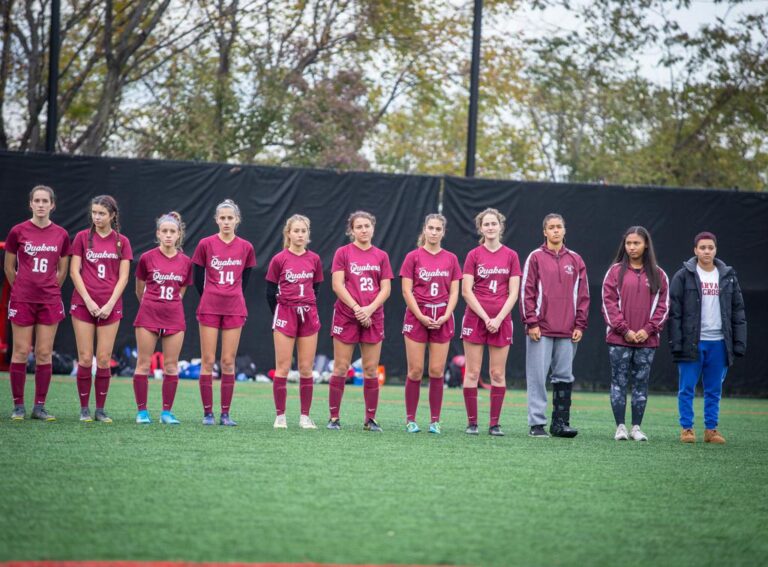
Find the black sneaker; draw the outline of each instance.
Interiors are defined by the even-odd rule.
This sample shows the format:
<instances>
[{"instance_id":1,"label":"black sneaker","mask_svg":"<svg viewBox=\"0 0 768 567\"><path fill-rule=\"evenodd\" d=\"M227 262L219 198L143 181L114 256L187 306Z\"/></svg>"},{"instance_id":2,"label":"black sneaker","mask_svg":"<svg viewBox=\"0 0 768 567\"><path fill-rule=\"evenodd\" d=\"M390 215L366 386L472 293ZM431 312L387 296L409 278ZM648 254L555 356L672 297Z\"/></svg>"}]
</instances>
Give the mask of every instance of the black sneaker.
<instances>
[{"instance_id":1,"label":"black sneaker","mask_svg":"<svg viewBox=\"0 0 768 567\"><path fill-rule=\"evenodd\" d=\"M549 438L550 436L546 431L544 425L535 425L530 427L529 436L539 438Z\"/></svg>"},{"instance_id":2,"label":"black sneaker","mask_svg":"<svg viewBox=\"0 0 768 567\"><path fill-rule=\"evenodd\" d=\"M501 429L499 425L494 425L489 428L489 435L494 436L503 436L505 435L503 431Z\"/></svg>"},{"instance_id":3,"label":"black sneaker","mask_svg":"<svg viewBox=\"0 0 768 567\"><path fill-rule=\"evenodd\" d=\"M331 419L330 418L326 427L327 429L332 430L340 430L342 429L341 424L339 419L335 419Z\"/></svg>"},{"instance_id":4,"label":"black sneaker","mask_svg":"<svg viewBox=\"0 0 768 567\"><path fill-rule=\"evenodd\" d=\"M379 424L372 418L368 418L364 424L364 430L372 432L382 432L383 430Z\"/></svg>"},{"instance_id":5,"label":"black sneaker","mask_svg":"<svg viewBox=\"0 0 768 567\"><path fill-rule=\"evenodd\" d=\"M465 430L465 433L469 435L478 435L479 433L478 427L476 423L469 423Z\"/></svg>"}]
</instances>

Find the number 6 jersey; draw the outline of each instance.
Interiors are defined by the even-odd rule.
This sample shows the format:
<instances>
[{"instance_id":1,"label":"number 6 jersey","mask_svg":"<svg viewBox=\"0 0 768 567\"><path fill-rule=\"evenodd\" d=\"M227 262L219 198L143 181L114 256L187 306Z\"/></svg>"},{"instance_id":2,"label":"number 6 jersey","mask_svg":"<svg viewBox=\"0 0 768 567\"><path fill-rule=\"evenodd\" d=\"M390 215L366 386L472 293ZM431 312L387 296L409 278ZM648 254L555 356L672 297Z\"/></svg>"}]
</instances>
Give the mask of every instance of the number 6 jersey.
<instances>
[{"instance_id":1,"label":"number 6 jersey","mask_svg":"<svg viewBox=\"0 0 768 567\"><path fill-rule=\"evenodd\" d=\"M218 233L200 240L193 256L192 263L205 268L205 287L197 310L197 314L205 314L247 317L247 310L242 288L242 275L245 269L256 266L255 252L251 243L237 236L229 243L224 242L218 235Z\"/></svg>"},{"instance_id":2,"label":"number 6 jersey","mask_svg":"<svg viewBox=\"0 0 768 567\"><path fill-rule=\"evenodd\" d=\"M387 252L373 246L364 251L353 243L337 249L332 264L332 272L344 271L346 289L360 306L366 306L372 303L380 291L380 282L385 279L393 279L393 273ZM340 300L336 300L335 309L349 315L354 318L354 312ZM383 313L383 305L375 313Z\"/></svg>"},{"instance_id":3,"label":"number 6 jersey","mask_svg":"<svg viewBox=\"0 0 768 567\"><path fill-rule=\"evenodd\" d=\"M17 267L16 278L11 290L10 301L17 302L48 304L55 304L61 302L61 289L58 283L57 274L58 263L61 258L70 255L70 242L67 232L54 222L44 228L40 228L30 220L28 220L13 227L9 233L5 243L5 248L9 253L16 254Z\"/></svg>"}]
</instances>

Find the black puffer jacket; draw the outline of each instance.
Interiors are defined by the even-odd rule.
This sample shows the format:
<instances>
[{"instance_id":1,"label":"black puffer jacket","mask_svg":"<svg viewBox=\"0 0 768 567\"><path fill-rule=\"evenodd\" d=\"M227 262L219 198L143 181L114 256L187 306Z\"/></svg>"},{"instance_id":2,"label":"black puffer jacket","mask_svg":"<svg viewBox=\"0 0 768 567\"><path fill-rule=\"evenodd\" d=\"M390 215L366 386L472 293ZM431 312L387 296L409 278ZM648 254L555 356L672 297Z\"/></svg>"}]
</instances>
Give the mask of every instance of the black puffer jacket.
<instances>
[{"instance_id":1,"label":"black puffer jacket","mask_svg":"<svg viewBox=\"0 0 768 567\"><path fill-rule=\"evenodd\" d=\"M677 362L698 360L699 354L698 350L701 325L701 282L696 270L697 258L693 257L684 263L682 268L673 277L670 284L669 342L674 361ZM716 258L715 263L719 273L719 299L723 333L728 355L728 366L732 365L734 356L742 356L746 353L747 331L744 302L735 270Z\"/></svg>"}]
</instances>

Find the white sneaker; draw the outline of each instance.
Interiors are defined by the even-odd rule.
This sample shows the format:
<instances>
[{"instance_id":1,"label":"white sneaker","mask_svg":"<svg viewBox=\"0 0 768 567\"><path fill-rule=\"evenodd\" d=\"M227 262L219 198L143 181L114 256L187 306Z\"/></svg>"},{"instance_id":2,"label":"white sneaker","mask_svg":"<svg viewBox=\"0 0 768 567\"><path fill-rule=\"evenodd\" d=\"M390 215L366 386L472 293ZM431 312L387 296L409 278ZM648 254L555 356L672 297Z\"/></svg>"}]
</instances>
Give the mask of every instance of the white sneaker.
<instances>
[{"instance_id":1,"label":"white sneaker","mask_svg":"<svg viewBox=\"0 0 768 567\"><path fill-rule=\"evenodd\" d=\"M317 429L317 427L313 421L309 416L305 415L300 416L299 424L302 429Z\"/></svg>"},{"instance_id":2,"label":"white sneaker","mask_svg":"<svg viewBox=\"0 0 768 567\"><path fill-rule=\"evenodd\" d=\"M617 428L614 437L615 441L623 441L628 440L628 432L624 424L620 424Z\"/></svg>"},{"instance_id":3,"label":"white sneaker","mask_svg":"<svg viewBox=\"0 0 768 567\"><path fill-rule=\"evenodd\" d=\"M641 431L639 425L633 425L631 431L630 435L633 440L638 441L647 441L648 439L646 435Z\"/></svg>"},{"instance_id":4,"label":"white sneaker","mask_svg":"<svg viewBox=\"0 0 768 567\"><path fill-rule=\"evenodd\" d=\"M275 420L273 426L276 429L287 429L287 420L285 414L281 414L283 415L277 415Z\"/></svg>"}]
</instances>

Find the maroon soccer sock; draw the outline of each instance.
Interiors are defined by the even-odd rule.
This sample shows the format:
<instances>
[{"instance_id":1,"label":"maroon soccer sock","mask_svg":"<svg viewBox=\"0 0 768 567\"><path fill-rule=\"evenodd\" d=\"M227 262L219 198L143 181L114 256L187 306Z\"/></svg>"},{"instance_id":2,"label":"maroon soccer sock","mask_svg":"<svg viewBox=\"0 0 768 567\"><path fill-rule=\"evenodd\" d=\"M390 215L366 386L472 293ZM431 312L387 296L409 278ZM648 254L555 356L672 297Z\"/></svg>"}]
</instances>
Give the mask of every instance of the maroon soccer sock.
<instances>
[{"instance_id":1,"label":"maroon soccer sock","mask_svg":"<svg viewBox=\"0 0 768 567\"><path fill-rule=\"evenodd\" d=\"M492 386L490 396L490 426L492 427L498 425L506 392L506 388L503 386Z\"/></svg>"},{"instance_id":2,"label":"maroon soccer sock","mask_svg":"<svg viewBox=\"0 0 768 567\"><path fill-rule=\"evenodd\" d=\"M35 372L35 405L44 405L45 403L51 380L52 374L52 364L37 364Z\"/></svg>"},{"instance_id":3,"label":"maroon soccer sock","mask_svg":"<svg viewBox=\"0 0 768 567\"><path fill-rule=\"evenodd\" d=\"M309 416L313 395L313 377L301 377L299 390L300 392L300 411L301 415Z\"/></svg>"},{"instance_id":4,"label":"maroon soccer sock","mask_svg":"<svg viewBox=\"0 0 768 567\"><path fill-rule=\"evenodd\" d=\"M371 419L375 419L379 398L379 385L378 378L364 378L364 392L365 409L366 411L365 416L366 420Z\"/></svg>"},{"instance_id":5,"label":"maroon soccer sock","mask_svg":"<svg viewBox=\"0 0 768 567\"><path fill-rule=\"evenodd\" d=\"M472 388L464 387L463 392L468 423L473 424L477 424L478 406L478 391L476 387Z\"/></svg>"},{"instance_id":6,"label":"maroon soccer sock","mask_svg":"<svg viewBox=\"0 0 768 567\"><path fill-rule=\"evenodd\" d=\"M97 366L95 382L96 409L103 410L105 405L106 400L109 389L111 378L111 372L110 368L98 368Z\"/></svg>"},{"instance_id":7,"label":"maroon soccer sock","mask_svg":"<svg viewBox=\"0 0 768 567\"><path fill-rule=\"evenodd\" d=\"M234 374L223 374L221 378L221 413L229 413L232 401L235 382L235 378Z\"/></svg>"},{"instance_id":8,"label":"maroon soccer sock","mask_svg":"<svg viewBox=\"0 0 768 567\"><path fill-rule=\"evenodd\" d=\"M275 376L273 379L273 397L276 411L276 415L284 415L286 410L287 390L287 378Z\"/></svg>"},{"instance_id":9,"label":"maroon soccer sock","mask_svg":"<svg viewBox=\"0 0 768 567\"><path fill-rule=\"evenodd\" d=\"M415 421L416 415L420 394L421 381L413 380L407 377L405 387L405 397L406 417L407 421Z\"/></svg>"},{"instance_id":10,"label":"maroon soccer sock","mask_svg":"<svg viewBox=\"0 0 768 567\"><path fill-rule=\"evenodd\" d=\"M431 418L431 422L439 422L443 399L444 380L443 377L430 377L429 384L429 402Z\"/></svg>"},{"instance_id":11,"label":"maroon soccer sock","mask_svg":"<svg viewBox=\"0 0 768 567\"><path fill-rule=\"evenodd\" d=\"M133 378L133 387L138 411L143 411L147 409L148 385L148 375L144 374L135 374Z\"/></svg>"},{"instance_id":12,"label":"maroon soccer sock","mask_svg":"<svg viewBox=\"0 0 768 567\"><path fill-rule=\"evenodd\" d=\"M201 399L205 415L213 413L213 398L212 375L208 374L201 374L199 377L199 386Z\"/></svg>"},{"instance_id":13,"label":"maroon soccer sock","mask_svg":"<svg viewBox=\"0 0 768 567\"><path fill-rule=\"evenodd\" d=\"M24 405L24 391L26 379L26 363L10 363L10 379L12 395L14 400L14 405Z\"/></svg>"},{"instance_id":14,"label":"maroon soccer sock","mask_svg":"<svg viewBox=\"0 0 768 567\"><path fill-rule=\"evenodd\" d=\"M163 379L162 388L162 395L163 411L170 411L173 405L179 381L178 375L165 374Z\"/></svg>"},{"instance_id":15,"label":"maroon soccer sock","mask_svg":"<svg viewBox=\"0 0 768 567\"><path fill-rule=\"evenodd\" d=\"M78 365L76 377L77 386L80 402L80 407L85 408L89 407L91 387L92 385L92 368Z\"/></svg>"},{"instance_id":16,"label":"maroon soccer sock","mask_svg":"<svg viewBox=\"0 0 768 567\"><path fill-rule=\"evenodd\" d=\"M345 378L338 376L332 375L330 379L329 388L329 405L330 415L332 419L338 419L339 417L341 404L345 387Z\"/></svg>"}]
</instances>

